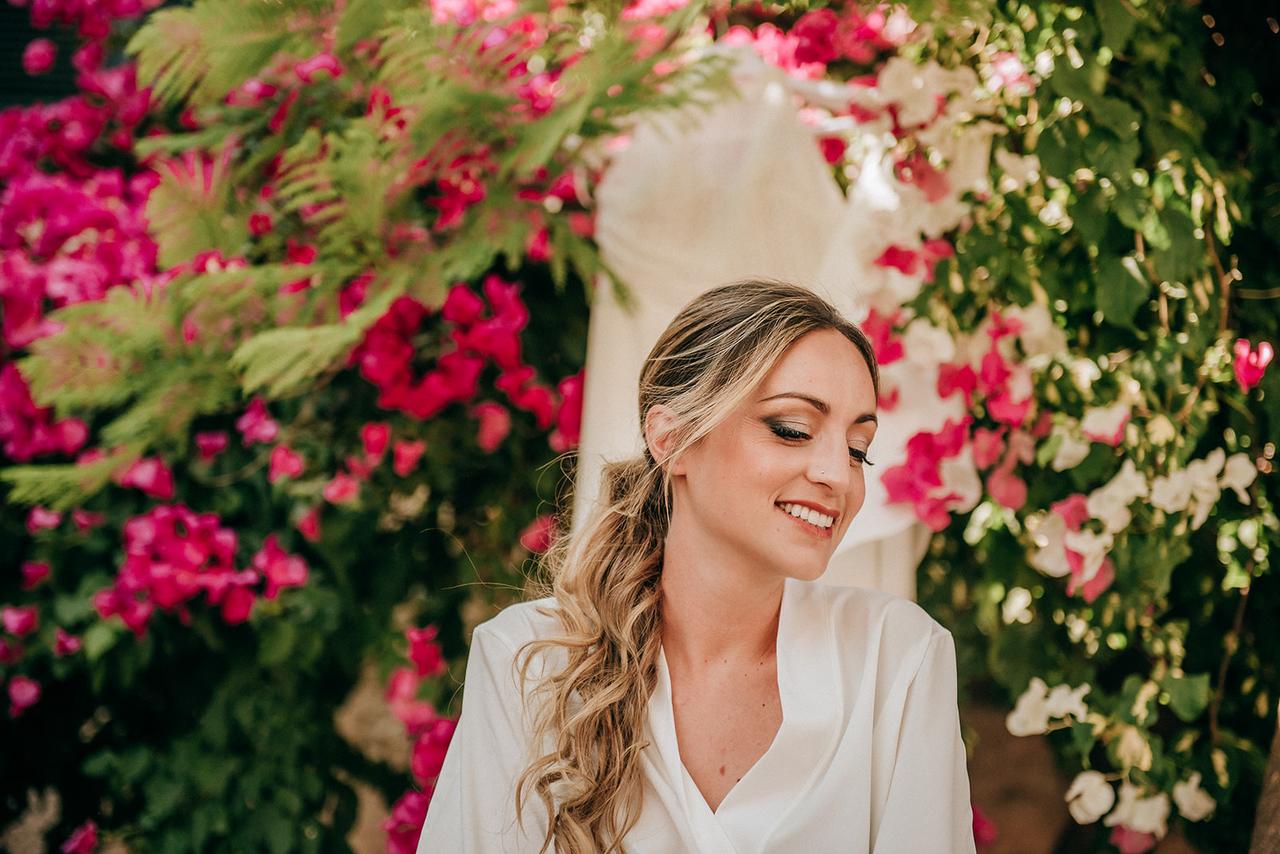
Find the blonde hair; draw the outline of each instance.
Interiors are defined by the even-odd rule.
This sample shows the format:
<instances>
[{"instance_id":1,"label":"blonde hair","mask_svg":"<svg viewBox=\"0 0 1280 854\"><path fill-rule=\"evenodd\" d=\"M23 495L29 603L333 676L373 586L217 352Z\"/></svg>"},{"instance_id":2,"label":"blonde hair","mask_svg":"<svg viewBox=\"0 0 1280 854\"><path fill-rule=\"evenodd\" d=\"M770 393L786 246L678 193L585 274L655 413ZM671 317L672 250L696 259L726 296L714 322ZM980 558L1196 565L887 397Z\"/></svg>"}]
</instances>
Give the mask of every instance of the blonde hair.
<instances>
[{"instance_id":1,"label":"blonde hair","mask_svg":"<svg viewBox=\"0 0 1280 854\"><path fill-rule=\"evenodd\" d=\"M623 853L622 840L640 817L642 791L641 750L648 701L655 685L661 638L661 598L659 582L671 509L671 485L665 464L659 466L647 447L642 457L604 465L600 500L578 532L558 537L542 560L561 630L560 635L527 642L516 655L521 679L527 681L533 655L562 649L568 658L563 668L540 676L530 696L540 699L533 723L535 752L550 741L550 751L533 759L517 781L515 807L518 821L533 794L541 800L549 819L540 854L554 843L557 854ZM811 290L777 281L751 280L717 287L695 298L671 322L647 356L638 381L641 433L649 409L660 403L677 416L669 462L704 437L755 390L790 345L810 331L836 329L858 348L878 390L879 378L872 344L861 330Z\"/></svg>"}]
</instances>

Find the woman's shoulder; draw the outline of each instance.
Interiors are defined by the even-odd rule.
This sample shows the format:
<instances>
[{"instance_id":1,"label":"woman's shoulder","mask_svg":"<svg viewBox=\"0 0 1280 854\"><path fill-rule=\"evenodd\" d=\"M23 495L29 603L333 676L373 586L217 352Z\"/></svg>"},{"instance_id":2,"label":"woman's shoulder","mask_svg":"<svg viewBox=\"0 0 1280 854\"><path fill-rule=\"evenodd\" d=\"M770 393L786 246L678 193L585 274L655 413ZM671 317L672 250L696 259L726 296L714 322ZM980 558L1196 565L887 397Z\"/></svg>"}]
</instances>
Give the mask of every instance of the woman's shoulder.
<instances>
[{"instance_id":1,"label":"woman's shoulder","mask_svg":"<svg viewBox=\"0 0 1280 854\"><path fill-rule=\"evenodd\" d=\"M555 615L556 603L554 597L548 596L543 598L510 604L493 616L477 625L473 633L473 645L477 637L491 638L509 651L514 652L529 641L549 637L559 630L559 620Z\"/></svg>"},{"instance_id":2,"label":"woman's shoulder","mask_svg":"<svg viewBox=\"0 0 1280 854\"><path fill-rule=\"evenodd\" d=\"M876 653L881 659L890 658L904 662L919 661L931 645L950 638L950 632L916 602L897 595L870 588L826 584L821 582L796 582L796 590L806 610L820 611L832 628L837 644L845 648L860 649Z\"/></svg>"}]
</instances>

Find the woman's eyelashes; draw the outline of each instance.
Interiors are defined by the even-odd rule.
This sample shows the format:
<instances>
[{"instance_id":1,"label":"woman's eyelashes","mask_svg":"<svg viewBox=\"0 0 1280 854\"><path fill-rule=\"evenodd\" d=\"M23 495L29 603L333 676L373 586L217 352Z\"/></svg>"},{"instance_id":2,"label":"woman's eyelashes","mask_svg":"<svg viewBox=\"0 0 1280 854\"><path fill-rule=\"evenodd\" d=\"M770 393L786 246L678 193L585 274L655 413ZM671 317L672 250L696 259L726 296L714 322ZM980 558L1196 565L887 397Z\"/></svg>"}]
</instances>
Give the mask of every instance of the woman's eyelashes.
<instances>
[{"instance_id":1,"label":"woman's eyelashes","mask_svg":"<svg viewBox=\"0 0 1280 854\"><path fill-rule=\"evenodd\" d=\"M811 435L780 422L768 420L766 422L774 434L783 439L790 441L801 441L810 439ZM849 454L852 460L860 464L875 465L867 456L867 452L857 447L849 447Z\"/></svg>"}]
</instances>

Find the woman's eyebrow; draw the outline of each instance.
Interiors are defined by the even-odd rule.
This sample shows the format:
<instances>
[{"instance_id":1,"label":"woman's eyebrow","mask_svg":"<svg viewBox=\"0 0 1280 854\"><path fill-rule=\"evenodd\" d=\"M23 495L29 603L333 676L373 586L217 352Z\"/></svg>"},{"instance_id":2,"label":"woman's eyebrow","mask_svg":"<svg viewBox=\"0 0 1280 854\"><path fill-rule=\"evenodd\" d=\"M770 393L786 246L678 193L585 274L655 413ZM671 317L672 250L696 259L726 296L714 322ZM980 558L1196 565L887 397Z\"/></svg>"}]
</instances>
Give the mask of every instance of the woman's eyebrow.
<instances>
[{"instance_id":1,"label":"woman's eyebrow","mask_svg":"<svg viewBox=\"0 0 1280 854\"><path fill-rule=\"evenodd\" d=\"M812 396L795 392L784 392L763 398L759 402L765 402L776 399L788 397L798 399L808 403L824 415L829 415L830 407L826 402ZM869 422L878 424L878 419L875 413L869 412L858 416L853 423L858 424Z\"/></svg>"}]
</instances>

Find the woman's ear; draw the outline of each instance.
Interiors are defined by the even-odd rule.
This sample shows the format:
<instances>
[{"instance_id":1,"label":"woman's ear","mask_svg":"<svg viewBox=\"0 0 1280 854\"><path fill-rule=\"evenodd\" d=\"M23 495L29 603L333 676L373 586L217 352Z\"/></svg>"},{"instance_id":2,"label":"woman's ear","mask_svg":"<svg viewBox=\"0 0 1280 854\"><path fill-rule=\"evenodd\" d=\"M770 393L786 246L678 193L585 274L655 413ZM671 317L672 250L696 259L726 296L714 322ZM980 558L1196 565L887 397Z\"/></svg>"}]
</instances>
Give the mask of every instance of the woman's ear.
<instances>
[{"instance_id":1,"label":"woman's ear","mask_svg":"<svg viewBox=\"0 0 1280 854\"><path fill-rule=\"evenodd\" d=\"M676 418L670 409L662 404L655 404L646 412L644 427L644 439L650 453L658 464L662 465L671 452L675 439ZM672 470L669 474L677 474Z\"/></svg>"}]
</instances>

